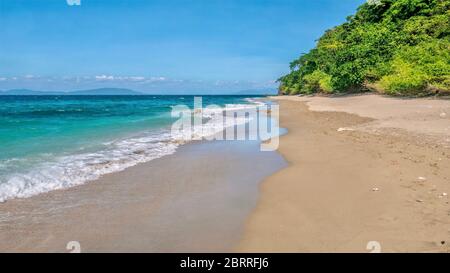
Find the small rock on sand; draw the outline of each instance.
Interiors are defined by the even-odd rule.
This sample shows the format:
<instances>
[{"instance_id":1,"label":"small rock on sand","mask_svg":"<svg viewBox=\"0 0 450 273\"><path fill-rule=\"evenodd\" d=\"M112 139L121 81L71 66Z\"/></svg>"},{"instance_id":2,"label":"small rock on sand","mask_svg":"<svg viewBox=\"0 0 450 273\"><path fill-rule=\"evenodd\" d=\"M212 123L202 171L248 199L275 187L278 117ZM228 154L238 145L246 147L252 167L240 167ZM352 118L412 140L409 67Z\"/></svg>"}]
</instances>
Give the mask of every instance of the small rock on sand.
<instances>
[{"instance_id":1,"label":"small rock on sand","mask_svg":"<svg viewBox=\"0 0 450 273\"><path fill-rule=\"evenodd\" d=\"M448 115L444 112L442 112L440 115L441 118L444 118Z\"/></svg>"},{"instance_id":2,"label":"small rock on sand","mask_svg":"<svg viewBox=\"0 0 450 273\"><path fill-rule=\"evenodd\" d=\"M348 131L354 131L354 129L350 128L346 128L342 127L336 130L339 132Z\"/></svg>"}]
</instances>

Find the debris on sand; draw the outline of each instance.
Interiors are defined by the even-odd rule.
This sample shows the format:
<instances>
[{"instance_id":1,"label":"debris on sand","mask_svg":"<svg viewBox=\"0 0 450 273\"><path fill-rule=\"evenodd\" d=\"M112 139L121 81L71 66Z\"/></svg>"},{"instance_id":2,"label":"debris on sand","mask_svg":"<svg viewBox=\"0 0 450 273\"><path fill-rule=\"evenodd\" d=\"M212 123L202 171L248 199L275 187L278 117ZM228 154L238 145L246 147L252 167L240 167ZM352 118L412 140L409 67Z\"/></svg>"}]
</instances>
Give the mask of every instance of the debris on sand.
<instances>
[{"instance_id":1,"label":"debris on sand","mask_svg":"<svg viewBox=\"0 0 450 273\"><path fill-rule=\"evenodd\" d=\"M337 129L338 132L349 131L354 131L354 129L350 128L342 127Z\"/></svg>"}]
</instances>

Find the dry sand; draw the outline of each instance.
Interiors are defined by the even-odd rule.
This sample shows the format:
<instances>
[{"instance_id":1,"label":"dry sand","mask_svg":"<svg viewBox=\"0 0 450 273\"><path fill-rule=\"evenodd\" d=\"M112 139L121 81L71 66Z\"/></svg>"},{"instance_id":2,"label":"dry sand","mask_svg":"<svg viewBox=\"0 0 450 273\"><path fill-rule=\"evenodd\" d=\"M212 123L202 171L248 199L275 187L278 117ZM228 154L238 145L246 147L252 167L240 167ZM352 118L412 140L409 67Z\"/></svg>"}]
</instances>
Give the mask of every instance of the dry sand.
<instances>
[{"instance_id":1,"label":"dry sand","mask_svg":"<svg viewBox=\"0 0 450 273\"><path fill-rule=\"evenodd\" d=\"M269 177L261 186L261 196L257 207L247 222L244 234L236 250L243 252L370 252L366 248L369 241L378 241L382 252L450 252L450 209L448 193L450 193L450 101L429 99L396 99L373 95L362 95L336 98L318 97L274 97L280 104L280 124L290 132L281 138L279 151L291 165Z\"/></svg>"}]
</instances>

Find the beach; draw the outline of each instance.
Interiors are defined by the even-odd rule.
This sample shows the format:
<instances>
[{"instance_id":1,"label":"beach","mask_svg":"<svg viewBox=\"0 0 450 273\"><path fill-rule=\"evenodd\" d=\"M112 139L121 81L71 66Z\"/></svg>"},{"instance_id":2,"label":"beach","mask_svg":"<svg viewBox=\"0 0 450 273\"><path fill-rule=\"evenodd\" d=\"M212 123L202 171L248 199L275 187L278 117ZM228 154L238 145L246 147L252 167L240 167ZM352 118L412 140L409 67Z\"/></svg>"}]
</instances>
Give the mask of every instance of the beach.
<instances>
[{"instance_id":1,"label":"beach","mask_svg":"<svg viewBox=\"0 0 450 273\"><path fill-rule=\"evenodd\" d=\"M287 96L271 98L280 103L280 126L288 129L289 133L281 137L279 151L288 162L289 166L266 179L260 186L261 195L256 209L247 220L245 231L240 242L236 247L237 252L369 252L374 250L384 252L448 252L450 237L450 209L448 195L450 188L450 119L450 101L426 98L422 99L403 99L389 98L377 95L334 97L307 97Z\"/></svg>"},{"instance_id":2,"label":"beach","mask_svg":"<svg viewBox=\"0 0 450 273\"><path fill-rule=\"evenodd\" d=\"M76 187L54 191L23 199L14 199L0 204L0 252L70 252L66 248L68 243L74 241L79 242L82 252L228 252L237 244L246 219L256 204L258 197L258 183L266 176L285 166L284 159L275 152L261 152L259 142L231 142L215 141L191 143L183 146L174 154L129 168L121 172L106 175L98 180Z\"/></svg>"},{"instance_id":3,"label":"beach","mask_svg":"<svg viewBox=\"0 0 450 273\"><path fill-rule=\"evenodd\" d=\"M208 141L205 137L223 138L225 127L255 135L256 127L246 125L246 117L221 118L222 108L206 109L201 112L204 123L184 132L171 128L171 123L188 120L190 125L191 113L199 113L199 109L183 112L183 119L171 118L171 106L182 104L187 109L195 101L194 96L54 97L3 97L4 123L10 127L2 128L0 136L12 145L4 145L0 166L0 252L68 252L72 244L79 244L83 252L229 252L238 241L246 218L257 203L259 183L267 176L286 166L285 160L275 151L261 151L261 140L238 141L232 136L230 141ZM207 96L202 98L205 105L218 104L237 115L240 111L255 111L255 107L264 103L245 96ZM181 134L203 136L203 140L184 139ZM34 130L37 135L16 135ZM261 111L260 118L268 112ZM49 136L49 129L56 133Z\"/></svg>"},{"instance_id":4,"label":"beach","mask_svg":"<svg viewBox=\"0 0 450 273\"><path fill-rule=\"evenodd\" d=\"M172 1L152 0L108 1L104 0L0 1L0 112L0 253L172 253L167 261L161 254L147 260L152 265L181 270L287 271L282 267L299 265L297 255L270 255L274 253L450 253L450 0L362 0Z\"/></svg>"},{"instance_id":5,"label":"beach","mask_svg":"<svg viewBox=\"0 0 450 273\"><path fill-rule=\"evenodd\" d=\"M450 239L450 207L447 195L450 191L450 101L437 99L400 99L366 94L340 97L298 96L268 97L280 105L279 124L289 132L281 136L279 150L270 152L261 152L259 141L196 141L180 146L174 153L115 172L103 175L98 179L82 185L52 191L26 198L15 198L0 204L0 252L69 252L67 244L74 241L80 244L82 252L364 252L375 250L383 252L448 252Z\"/></svg>"}]
</instances>

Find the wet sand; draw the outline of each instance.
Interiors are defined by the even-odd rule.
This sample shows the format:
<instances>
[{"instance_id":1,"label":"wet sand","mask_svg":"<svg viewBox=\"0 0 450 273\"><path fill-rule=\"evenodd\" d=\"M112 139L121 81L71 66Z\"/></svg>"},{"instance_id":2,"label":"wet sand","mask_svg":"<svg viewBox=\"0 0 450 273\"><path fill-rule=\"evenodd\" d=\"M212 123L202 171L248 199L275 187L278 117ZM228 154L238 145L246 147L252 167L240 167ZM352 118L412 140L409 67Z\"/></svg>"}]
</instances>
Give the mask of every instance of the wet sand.
<instances>
[{"instance_id":1,"label":"wet sand","mask_svg":"<svg viewBox=\"0 0 450 273\"><path fill-rule=\"evenodd\" d=\"M382 252L450 252L450 209L448 193L450 193L450 150L448 145L450 137L450 101L427 99L395 99L372 95L363 95L334 98L310 97L274 97L280 104L280 124L290 132L281 138L279 151L289 163L288 167L272 175L261 184L261 196L256 209L248 219L242 239L235 249L239 252L369 252L367 245L370 240L380 243Z\"/></svg>"},{"instance_id":2,"label":"wet sand","mask_svg":"<svg viewBox=\"0 0 450 273\"><path fill-rule=\"evenodd\" d=\"M238 241L246 218L257 203L258 184L265 177L286 165L284 159L275 152L260 152L260 143L235 141L227 142L216 141L214 142L200 142L184 145L174 154L127 169L123 172L107 175L98 180L70 189L56 191L24 199L16 199L0 204L0 252L68 252L65 247L69 241L79 241L82 252L215 252L230 251Z\"/></svg>"}]
</instances>

